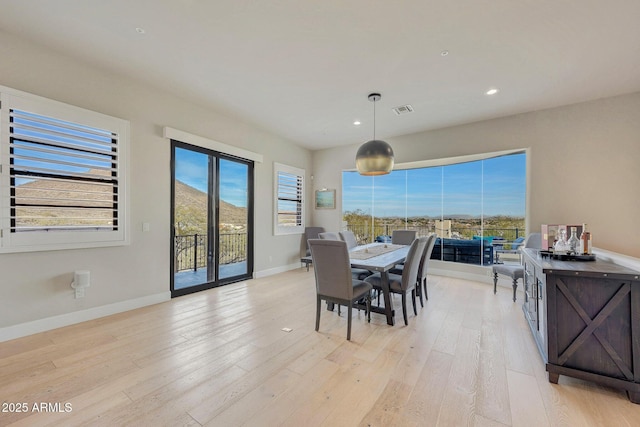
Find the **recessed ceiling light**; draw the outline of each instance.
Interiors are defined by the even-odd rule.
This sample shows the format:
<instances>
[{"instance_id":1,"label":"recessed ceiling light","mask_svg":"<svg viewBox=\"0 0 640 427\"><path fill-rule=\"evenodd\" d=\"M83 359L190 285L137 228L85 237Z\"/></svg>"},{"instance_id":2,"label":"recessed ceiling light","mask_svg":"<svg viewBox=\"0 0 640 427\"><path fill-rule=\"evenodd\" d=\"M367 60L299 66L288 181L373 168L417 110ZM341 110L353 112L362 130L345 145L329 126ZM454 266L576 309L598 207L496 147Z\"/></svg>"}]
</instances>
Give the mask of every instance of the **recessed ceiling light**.
<instances>
[{"instance_id":1,"label":"recessed ceiling light","mask_svg":"<svg viewBox=\"0 0 640 427\"><path fill-rule=\"evenodd\" d=\"M139 27L138 27L135 29L137 33L141 34L145 34L145 30L143 28Z\"/></svg>"},{"instance_id":2,"label":"recessed ceiling light","mask_svg":"<svg viewBox=\"0 0 640 427\"><path fill-rule=\"evenodd\" d=\"M357 120L352 123L356 126L358 126L362 123L361 122Z\"/></svg>"},{"instance_id":3,"label":"recessed ceiling light","mask_svg":"<svg viewBox=\"0 0 640 427\"><path fill-rule=\"evenodd\" d=\"M491 89L486 92L487 95L494 95L499 92L499 90L494 88Z\"/></svg>"},{"instance_id":4,"label":"recessed ceiling light","mask_svg":"<svg viewBox=\"0 0 640 427\"><path fill-rule=\"evenodd\" d=\"M441 56L446 56L450 53L449 52L448 50L444 50L440 52Z\"/></svg>"}]
</instances>

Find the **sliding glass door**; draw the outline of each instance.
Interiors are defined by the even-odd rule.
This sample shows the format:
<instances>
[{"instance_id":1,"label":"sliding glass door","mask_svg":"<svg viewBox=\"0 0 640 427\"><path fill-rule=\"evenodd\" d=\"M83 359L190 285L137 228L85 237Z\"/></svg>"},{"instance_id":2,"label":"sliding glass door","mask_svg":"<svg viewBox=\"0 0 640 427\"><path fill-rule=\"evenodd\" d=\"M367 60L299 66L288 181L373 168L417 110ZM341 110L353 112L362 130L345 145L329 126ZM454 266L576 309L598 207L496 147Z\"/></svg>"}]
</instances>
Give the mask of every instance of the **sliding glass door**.
<instances>
[{"instance_id":1,"label":"sliding glass door","mask_svg":"<svg viewBox=\"0 0 640 427\"><path fill-rule=\"evenodd\" d=\"M219 199L217 216L218 220L218 260L219 264L218 275L220 280L247 274L248 265L247 260L248 245L249 213L247 208L249 204L249 164L227 159L220 159L218 163L219 179Z\"/></svg>"},{"instance_id":2,"label":"sliding glass door","mask_svg":"<svg viewBox=\"0 0 640 427\"><path fill-rule=\"evenodd\" d=\"M172 140L172 267L171 290L173 297L249 278L253 272L253 202L253 162Z\"/></svg>"}]
</instances>

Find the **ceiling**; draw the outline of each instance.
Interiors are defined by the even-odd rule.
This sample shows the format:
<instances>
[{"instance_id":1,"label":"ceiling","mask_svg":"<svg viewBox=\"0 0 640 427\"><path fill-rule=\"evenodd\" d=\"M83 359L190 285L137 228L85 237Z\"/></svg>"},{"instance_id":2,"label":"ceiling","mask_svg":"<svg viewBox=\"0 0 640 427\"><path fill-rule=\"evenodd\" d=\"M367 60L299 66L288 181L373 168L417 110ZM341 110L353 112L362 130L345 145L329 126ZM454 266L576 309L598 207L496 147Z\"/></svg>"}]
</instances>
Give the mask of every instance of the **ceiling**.
<instances>
[{"instance_id":1,"label":"ceiling","mask_svg":"<svg viewBox=\"0 0 640 427\"><path fill-rule=\"evenodd\" d=\"M380 92L383 98L375 104L375 136L379 139L640 91L640 1L636 0L354 0L34 0L28 1L0 0L0 29L107 70L129 76L267 130L314 150L373 139L373 105L366 97L371 92ZM391 108L409 104L414 112L397 116ZM493 87L500 91L492 97L484 93Z\"/></svg>"}]
</instances>

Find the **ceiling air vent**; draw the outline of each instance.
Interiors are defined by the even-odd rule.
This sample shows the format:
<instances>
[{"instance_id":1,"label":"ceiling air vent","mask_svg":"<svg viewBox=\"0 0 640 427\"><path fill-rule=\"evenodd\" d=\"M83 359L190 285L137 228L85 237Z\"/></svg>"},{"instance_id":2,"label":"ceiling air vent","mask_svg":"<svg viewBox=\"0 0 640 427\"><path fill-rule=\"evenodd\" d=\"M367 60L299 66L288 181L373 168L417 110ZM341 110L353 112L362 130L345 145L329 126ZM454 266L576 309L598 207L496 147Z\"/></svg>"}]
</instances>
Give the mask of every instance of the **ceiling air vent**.
<instances>
[{"instance_id":1,"label":"ceiling air vent","mask_svg":"<svg viewBox=\"0 0 640 427\"><path fill-rule=\"evenodd\" d=\"M396 107L392 109L397 115L401 115L410 113L414 111L412 106L408 104L402 106Z\"/></svg>"}]
</instances>

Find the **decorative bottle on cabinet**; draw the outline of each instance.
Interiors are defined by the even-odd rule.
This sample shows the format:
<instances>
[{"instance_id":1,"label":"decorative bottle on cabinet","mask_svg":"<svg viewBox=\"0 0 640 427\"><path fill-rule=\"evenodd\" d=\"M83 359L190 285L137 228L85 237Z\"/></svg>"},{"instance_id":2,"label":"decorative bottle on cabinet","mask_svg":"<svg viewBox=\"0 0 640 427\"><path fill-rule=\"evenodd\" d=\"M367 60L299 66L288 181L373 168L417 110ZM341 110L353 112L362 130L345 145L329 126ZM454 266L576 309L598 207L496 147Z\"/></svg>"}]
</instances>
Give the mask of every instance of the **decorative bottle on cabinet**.
<instances>
[{"instance_id":1,"label":"decorative bottle on cabinet","mask_svg":"<svg viewBox=\"0 0 640 427\"><path fill-rule=\"evenodd\" d=\"M566 237L566 230L563 228L558 230L557 240L554 244L554 253L558 255L562 255L566 254L569 249L569 246Z\"/></svg>"},{"instance_id":2,"label":"decorative bottle on cabinet","mask_svg":"<svg viewBox=\"0 0 640 427\"><path fill-rule=\"evenodd\" d=\"M579 254L591 254L592 250L591 241L591 236L590 232L587 231L587 223L583 224L582 233L580 237L580 246L579 244L580 249Z\"/></svg>"},{"instance_id":3,"label":"decorative bottle on cabinet","mask_svg":"<svg viewBox=\"0 0 640 427\"><path fill-rule=\"evenodd\" d=\"M579 249L579 240L577 236L577 228L575 227L571 227L571 235L569 239L568 238L569 248L570 252L571 252L575 254Z\"/></svg>"}]
</instances>

